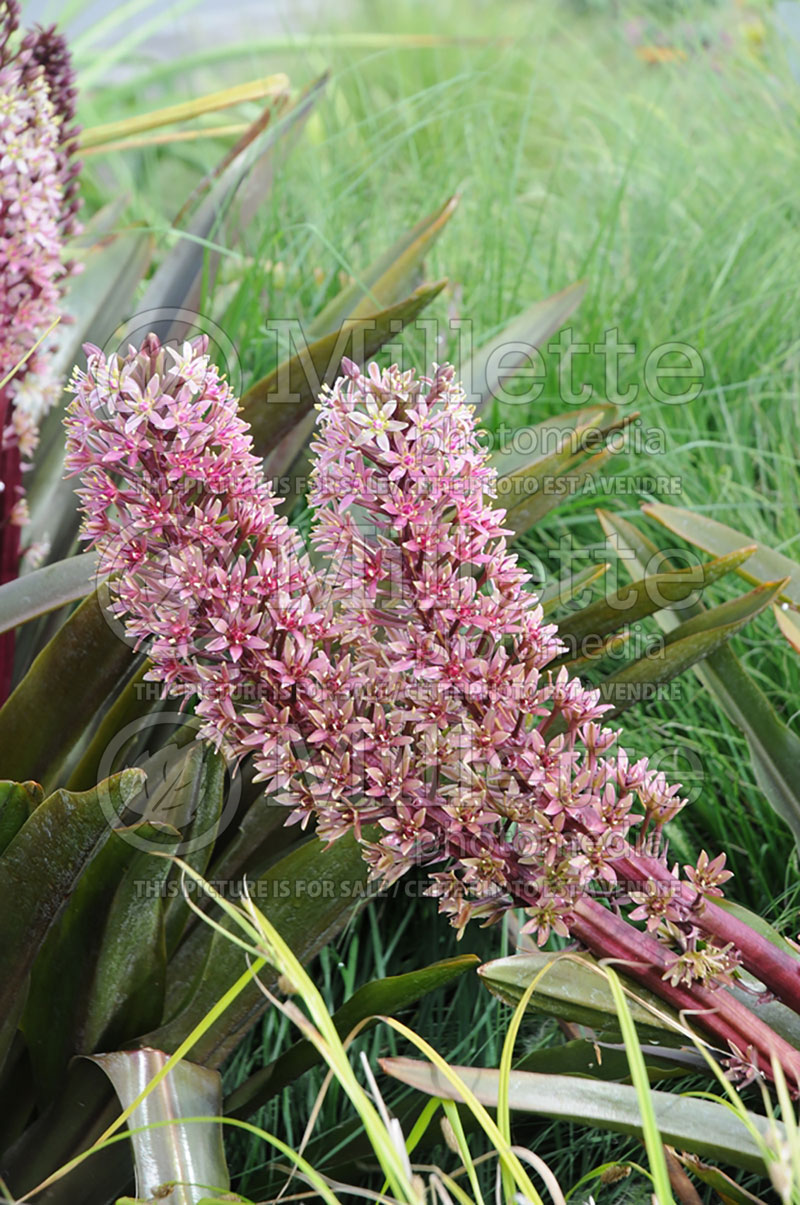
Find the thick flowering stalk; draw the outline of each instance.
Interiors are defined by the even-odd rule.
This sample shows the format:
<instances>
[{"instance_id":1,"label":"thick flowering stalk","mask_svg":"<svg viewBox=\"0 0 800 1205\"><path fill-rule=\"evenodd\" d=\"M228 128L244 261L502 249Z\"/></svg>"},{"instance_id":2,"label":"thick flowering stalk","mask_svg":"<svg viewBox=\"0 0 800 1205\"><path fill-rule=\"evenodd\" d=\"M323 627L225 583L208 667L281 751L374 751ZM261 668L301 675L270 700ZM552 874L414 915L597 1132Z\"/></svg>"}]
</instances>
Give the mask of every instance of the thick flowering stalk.
<instances>
[{"instance_id":1,"label":"thick flowering stalk","mask_svg":"<svg viewBox=\"0 0 800 1205\"><path fill-rule=\"evenodd\" d=\"M63 241L76 230L76 168L70 161L75 142L73 75L64 41L52 29L31 31L13 51L10 43L17 30L18 6L11 0L0 0L0 383L0 442L0 584L17 576L20 551L20 529L27 517L22 475L37 444L40 420L60 395L61 383L52 372L48 341L36 346L58 317L64 281L74 266L62 261ZM0 636L0 699L5 695L10 680L13 636Z\"/></svg>"},{"instance_id":2,"label":"thick flowering stalk","mask_svg":"<svg viewBox=\"0 0 800 1205\"><path fill-rule=\"evenodd\" d=\"M109 361L90 348L88 372L76 374L68 424L71 469L82 473L86 530L114 578L115 608L136 640L151 639L152 676L185 696L197 695L207 734L240 756L252 751L259 774L291 809L290 822L314 822L325 840L354 830L376 877L389 884L415 863L433 867L431 892L459 930L474 916L488 923L520 905L541 944L552 930L578 939L597 955L623 960L630 973L736 1051L738 1060L768 1074L773 1053L800 1083L800 1055L723 989L740 963L800 1012L800 966L713 904L727 878L724 855L678 871L667 866L661 828L683 806L677 790L643 760L632 763L607 726L598 692L549 667L562 650L505 538L502 512L492 507L495 477L476 435L473 414L447 366L427 378L371 366L367 375L345 360L345 376L322 399L311 502L317 512L311 538L322 569L313 571L292 530L275 513L233 398L196 345L175 356L150 337L141 352ZM613 910L598 902L597 894L613 896Z\"/></svg>"}]
</instances>

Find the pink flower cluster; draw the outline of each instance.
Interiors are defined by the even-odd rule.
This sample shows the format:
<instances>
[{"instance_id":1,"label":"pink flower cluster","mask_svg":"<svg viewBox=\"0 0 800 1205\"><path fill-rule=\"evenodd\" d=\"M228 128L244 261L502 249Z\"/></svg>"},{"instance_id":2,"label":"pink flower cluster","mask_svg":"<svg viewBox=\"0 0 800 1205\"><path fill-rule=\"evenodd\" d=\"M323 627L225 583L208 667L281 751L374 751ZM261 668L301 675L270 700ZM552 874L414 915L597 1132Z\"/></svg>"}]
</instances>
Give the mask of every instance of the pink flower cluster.
<instances>
[{"instance_id":1,"label":"pink flower cluster","mask_svg":"<svg viewBox=\"0 0 800 1205\"><path fill-rule=\"evenodd\" d=\"M79 492L86 518L85 533L99 550L102 573L114 573L115 613L126 618L128 634L138 643L146 642L153 667L149 676L179 695L200 697L196 712L204 717L204 734L242 753L254 735L249 710L259 705L258 721L281 731L283 706L272 711L271 699L278 699L306 674L331 618L313 602L320 591L297 534L276 511L245 423L237 416L238 401L207 359L205 342L186 343L180 352L163 346L151 335L126 357L106 356L87 344L88 370L76 373L69 388L77 394L66 415L68 470L82 474L83 487Z\"/></svg>"},{"instance_id":2,"label":"pink flower cluster","mask_svg":"<svg viewBox=\"0 0 800 1205\"><path fill-rule=\"evenodd\" d=\"M311 502L316 515L311 542L326 564L326 588L332 598L341 650L348 658L352 715L337 725L333 699L319 711L318 773L328 787L320 800L306 790L295 815L314 814L323 837L376 822L383 835L366 845L368 859L377 875L392 881L416 861L447 862L429 888L460 930L473 915L494 920L513 903L524 903L540 943L554 930L567 934L573 902L596 881L616 883L616 865L634 825L661 827L683 804L662 774L614 750L617 734L603 725L599 692L548 666L562 650L555 626L546 624L527 576L507 546L503 511L492 506L496 475L477 437L474 417L450 366L438 367L430 379L372 365L366 375L345 360L345 375L322 401ZM358 781L347 779L352 766L358 766Z\"/></svg>"},{"instance_id":3,"label":"pink flower cluster","mask_svg":"<svg viewBox=\"0 0 800 1205\"><path fill-rule=\"evenodd\" d=\"M562 649L507 541L502 512L491 506L496 477L477 438L473 414L447 365L428 378L344 362L345 376L321 399L311 503L315 511L312 565L295 530L279 517L232 392L208 360L202 340L173 352L150 335L140 350L108 358L89 346L87 372L75 371L67 420L68 468L81 475L86 536L99 549L102 573L113 574L114 610L152 659L150 677L195 703L207 736L240 757L250 753L267 790L291 807L290 822L314 820L324 840L354 830L376 877L390 883L416 863L434 866L430 891L460 930L476 915L490 923L512 905L524 905L537 940L570 932L576 903L598 884L613 888L654 933L678 948L664 969L673 981L724 975L736 954L708 943L706 959L697 956L697 915L728 875L723 860L704 857L685 882L658 861L667 882L617 883L619 867L631 862L631 830L658 832L683 804L661 773L615 749L617 734L603 725L599 693L549 666Z\"/></svg>"},{"instance_id":4,"label":"pink flower cluster","mask_svg":"<svg viewBox=\"0 0 800 1205\"><path fill-rule=\"evenodd\" d=\"M76 267L62 260L63 241L77 230L76 166L71 163L77 131L73 124L74 94L69 56L64 41L51 29L36 29L17 41L19 10L17 0L0 0L0 383L0 585L17 578L20 564L20 528L28 519L23 477L38 440L39 422L60 394L61 385L52 368L53 337L46 334L58 316L65 277ZM11 688L14 660L14 632L0 634L0 703ZM33 563L45 549L39 546L29 549Z\"/></svg>"},{"instance_id":5,"label":"pink flower cluster","mask_svg":"<svg viewBox=\"0 0 800 1205\"><path fill-rule=\"evenodd\" d=\"M0 381L14 371L14 375L0 391L0 445L6 470L3 481L16 496L4 500L4 512L15 523L25 522L25 504L17 474L8 460L10 451L28 460L37 443L39 421L60 394L60 383L52 372L49 353L53 344L43 344L30 356L32 349L58 316L64 279L74 266L62 262L63 240L76 231L76 168L70 160L75 138L72 76L65 44L52 29L31 31L11 50L19 13L14 0L0 0Z\"/></svg>"}]
</instances>

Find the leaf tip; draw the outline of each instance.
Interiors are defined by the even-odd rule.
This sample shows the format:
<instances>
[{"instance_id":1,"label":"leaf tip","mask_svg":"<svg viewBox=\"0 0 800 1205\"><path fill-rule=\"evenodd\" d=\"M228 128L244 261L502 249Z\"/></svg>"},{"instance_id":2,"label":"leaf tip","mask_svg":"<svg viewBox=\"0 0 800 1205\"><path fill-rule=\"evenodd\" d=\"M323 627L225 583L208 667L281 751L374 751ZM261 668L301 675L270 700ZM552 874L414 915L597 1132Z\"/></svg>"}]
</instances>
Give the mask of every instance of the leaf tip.
<instances>
[{"instance_id":1,"label":"leaf tip","mask_svg":"<svg viewBox=\"0 0 800 1205\"><path fill-rule=\"evenodd\" d=\"M136 767L126 768L120 775L119 780L119 789L121 797L126 804L130 802L142 789L147 779L147 774L143 769Z\"/></svg>"}]
</instances>

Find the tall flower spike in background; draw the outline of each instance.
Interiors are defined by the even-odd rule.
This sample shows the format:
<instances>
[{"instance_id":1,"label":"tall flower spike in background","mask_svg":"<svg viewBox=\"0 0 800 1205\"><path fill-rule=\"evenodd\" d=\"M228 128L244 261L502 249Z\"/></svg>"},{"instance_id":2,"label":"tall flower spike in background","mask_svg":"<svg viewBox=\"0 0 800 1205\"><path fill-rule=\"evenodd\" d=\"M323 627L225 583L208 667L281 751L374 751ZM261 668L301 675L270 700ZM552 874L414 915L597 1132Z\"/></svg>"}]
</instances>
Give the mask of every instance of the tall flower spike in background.
<instances>
[{"instance_id":1,"label":"tall flower spike in background","mask_svg":"<svg viewBox=\"0 0 800 1205\"><path fill-rule=\"evenodd\" d=\"M241 757L252 750L256 768L301 823L313 818L323 839L354 831L376 876L389 883L417 862L435 866L431 891L460 930L472 917L495 921L510 907L523 906L541 943L552 930L577 938L598 956L624 960L631 974L678 1009L690 1010L719 1041L745 1050L767 1074L773 1053L800 1084L800 1056L751 1010L721 989L741 963L796 1011L800 1011L800 976L796 962L713 903L730 872L704 854L684 878L630 838L631 830L657 835L682 805L675 788L643 760L632 764L602 720L598 692L547 668L562 648L506 543L501 512L491 506L495 476L478 441L473 414L447 365L427 378L371 365L366 375L346 361L346 375L322 401L311 502L317 510L312 542L328 563L324 577L312 570L291 527L278 517L232 395L197 345L172 353L152 337L121 361L90 348L87 374L76 372L68 421L69 468L82 474L86 535L95 541L132 638L151 641L152 676L186 698L196 694L206 733ZM611 910L595 898L598 888L614 903Z\"/></svg>"},{"instance_id":2,"label":"tall flower spike in background","mask_svg":"<svg viewBox=\"0 0 800 1205\"><path fill-rule=\"evenodd\" d=\"M52 338L31 351L58 318L64 282L76 265L63 262L64 242L77 231L77 165L72 162L76 139L73 75L65 42L52 28L32 30L15 47L18 23L17 0L0 0L0 382L10 377L0 388L0 585L19 573L20 529L27 517L22 476L37 445L39 422L61 393L61 383L53 374L50 361ZM0 700L6 695L12 669L13 634L0 635Z\"/></svg>"}]
</instances>

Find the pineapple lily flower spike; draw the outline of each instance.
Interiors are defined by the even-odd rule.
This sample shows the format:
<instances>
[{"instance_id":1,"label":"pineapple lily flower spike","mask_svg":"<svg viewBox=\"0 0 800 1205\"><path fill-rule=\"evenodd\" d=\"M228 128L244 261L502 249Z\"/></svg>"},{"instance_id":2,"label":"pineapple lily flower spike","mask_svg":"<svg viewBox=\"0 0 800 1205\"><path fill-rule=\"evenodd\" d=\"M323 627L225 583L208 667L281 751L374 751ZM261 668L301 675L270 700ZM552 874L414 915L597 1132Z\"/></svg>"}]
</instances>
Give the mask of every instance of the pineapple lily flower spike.
<instances>
[{"instance_id":1,"label":"pineapple lily flower spike","mask_svg":"<svg viewBox=\"0 0 800 1205\"><path fill-rule=\"evenodd\" d=\"M40 421L60 395L62 383L54 376L50 360L52 343L42 337L57 323L64 284L77 265L63 262L62 249L67 238L78 232L77 165L72 162L76 141L73 75L65 42L52 28L32 30L12 49L19 18L17 0L0 0L0 289L0 585L17 577L20 555L20 530L28 518L22 478L37 444ZM0 635L0 702L5 697L12 674L13 633Z\"/></svg>"},{"instance_id":2,"label":"pineapple lily flower spike","mask_svg":"<svg viewBox=\"0 0 800 1205\"><path fill-rule=\"evenodd\" d=\"M540 945L553 930L610 959L736 1054L738 1072L770 1074L773 1055L800 1085L800 1054L726 989L742 965L782 1002L800 1012L800 963L714 903L728 877L724 854L680 871L667 865L661 830L685 803L661 773L627 757L615 731L603 725L599 693L550 665L562 650L555 626L546 624L527 577L507 547L502 511L492 505L496 477L479 442L474 417L450 366L435 367L430 378L370 365L366 374L345 359L341 379L320 397L312 488L312 563L297 534L277 512L232 393L208 360L202 340L174 352L149 335L141 349L108 359L89 346L87 371L74 374L68 417L68 468L81 476L85 530L111 580L115 612L153 660L149 676L196 706L204 735L238 758L250 754L266 789L289 808L288 823L314 824L323 841L354 831L375 878L388 885L417 863L431 867L430 892L460 932L473 917L490 924L511 907L522 907Z\"/></svg>"}]
</instances>

